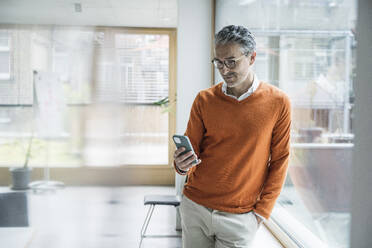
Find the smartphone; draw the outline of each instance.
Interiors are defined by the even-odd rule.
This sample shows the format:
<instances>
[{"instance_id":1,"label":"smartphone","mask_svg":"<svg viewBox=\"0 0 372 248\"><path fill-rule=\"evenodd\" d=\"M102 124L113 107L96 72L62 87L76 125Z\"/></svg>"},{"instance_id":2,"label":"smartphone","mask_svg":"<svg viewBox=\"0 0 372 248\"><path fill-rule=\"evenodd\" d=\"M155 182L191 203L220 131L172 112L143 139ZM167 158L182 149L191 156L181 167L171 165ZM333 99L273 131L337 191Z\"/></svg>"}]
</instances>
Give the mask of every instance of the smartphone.
<instances>
[{"instance_id":1,"label":"smartphone","mask_svg":"<svg viewBox=\"0 0 372 248\"><path fill-rule=\"evenodd\" d=\"M192 146L190 141L188 137L183 135L173 135L173 140L177 148L178 149L182 147L185 147L186 150L179 155L182 155L190 151L192 151L195 155L195 153ZM196 164L198 161L196 158L192 163L192 164Z\"/></svg>"}]
</instances>

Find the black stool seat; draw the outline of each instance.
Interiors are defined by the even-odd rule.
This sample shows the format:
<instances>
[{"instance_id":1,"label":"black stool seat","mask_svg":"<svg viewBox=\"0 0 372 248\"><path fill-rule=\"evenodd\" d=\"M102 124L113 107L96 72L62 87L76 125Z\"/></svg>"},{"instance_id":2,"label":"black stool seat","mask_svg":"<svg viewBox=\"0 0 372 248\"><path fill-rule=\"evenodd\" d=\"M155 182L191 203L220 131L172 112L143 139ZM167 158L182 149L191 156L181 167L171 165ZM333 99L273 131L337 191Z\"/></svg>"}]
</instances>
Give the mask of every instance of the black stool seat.
<instances>
[{"instance_id":1,"label":"black stool seat","mask_svg":"<svg viewBox=\"0 0 372 248\"><path fill-rule=\"evenodd\" d=\"M172 205L176 207L180 205L180 201L181 201L180 197L175 195L146 195L144 198L144 205Z\"/></svg>"}]
</instances>

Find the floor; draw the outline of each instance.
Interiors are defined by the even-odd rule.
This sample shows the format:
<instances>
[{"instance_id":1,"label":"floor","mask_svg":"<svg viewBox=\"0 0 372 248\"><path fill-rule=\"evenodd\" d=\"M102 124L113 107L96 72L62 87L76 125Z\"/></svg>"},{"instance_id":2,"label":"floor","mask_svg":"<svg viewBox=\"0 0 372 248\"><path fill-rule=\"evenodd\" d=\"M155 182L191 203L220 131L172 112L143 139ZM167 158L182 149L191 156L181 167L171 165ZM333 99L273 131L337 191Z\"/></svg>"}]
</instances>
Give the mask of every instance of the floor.
<instances>
[{"instance_id":1,"label":"floor","mask_svg":"<svg viewBox=\"0 0 372 248\"><path fill-rule=\"evenodd\" d=\"M143 205L143 199L145 194L174 194L174 187L164 187L136 186L134 187L70 187L51 193L36 193L28 192L30 225L32 230L32 240L27 244L27 248L93 248L138 247L140 238L140 230L148 207ZM153 218L148 229L148 234L165 233L175 234L176 212L175 207L165 206L155 208ZM182 247L181 238L164 238L160 239L146 238L143 243L143 248L165 248ZM257 233L253 247L281 247L266 228L262 225Z\"/></svg>"}]
</instances>

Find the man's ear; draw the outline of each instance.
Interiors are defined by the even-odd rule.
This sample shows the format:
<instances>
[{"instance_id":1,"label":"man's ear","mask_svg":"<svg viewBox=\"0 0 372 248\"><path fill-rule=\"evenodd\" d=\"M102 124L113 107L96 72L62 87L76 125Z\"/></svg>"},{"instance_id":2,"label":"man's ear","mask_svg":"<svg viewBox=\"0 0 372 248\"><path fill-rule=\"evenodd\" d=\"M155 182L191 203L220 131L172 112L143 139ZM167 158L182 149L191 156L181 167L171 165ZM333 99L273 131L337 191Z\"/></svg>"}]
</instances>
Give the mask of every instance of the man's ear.
<instances>
[{"instance_id":1,"label":"man's ear","mask_svg":"<svg viewBox=\"0 0 372 248\"><path fill-rule=\"evenodd\" d=\"M255 61L256 56L256 52L255 51L251 54L250 59L250 65L252 65Z\"/></svg>"}]
</instances>

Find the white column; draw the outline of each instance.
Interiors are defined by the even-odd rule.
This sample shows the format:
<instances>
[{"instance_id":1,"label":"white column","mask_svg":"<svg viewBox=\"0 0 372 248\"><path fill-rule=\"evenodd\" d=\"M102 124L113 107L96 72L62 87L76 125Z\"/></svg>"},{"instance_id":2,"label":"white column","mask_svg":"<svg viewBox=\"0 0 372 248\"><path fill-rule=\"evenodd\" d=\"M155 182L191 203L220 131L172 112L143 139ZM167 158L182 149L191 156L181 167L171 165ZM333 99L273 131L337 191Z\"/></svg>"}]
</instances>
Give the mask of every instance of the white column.
<instances>
[{"instance_id":1,"label":"white column","mask_svg":"<svg viewBox=\"0 0 372 248\"><path fill-rule=\"evenodd\" d=\"M177 97L176 128L177 134L182 134L185 132L190 112L191 106L195 97L200 90L210 87L212 83L211 74L211 43L212 21L212 0L178 0L178 15L177 38ZM176 191L179 196L181 194L185 177L176 174ZM178 209L177 210L177 229L180 229L180 219Z\"/></svg>"}]
</instances>

